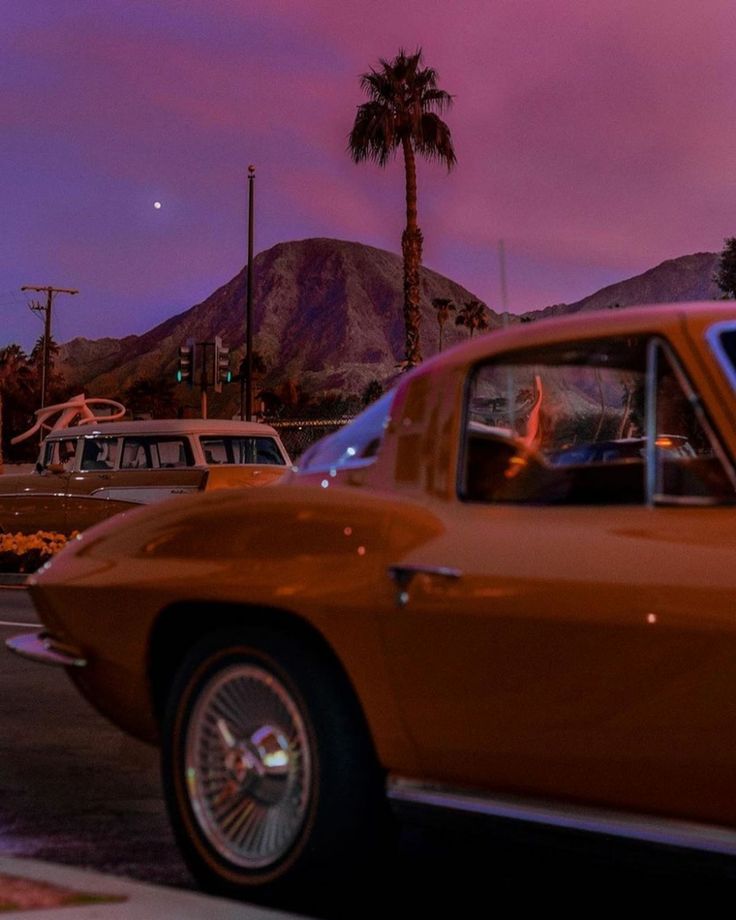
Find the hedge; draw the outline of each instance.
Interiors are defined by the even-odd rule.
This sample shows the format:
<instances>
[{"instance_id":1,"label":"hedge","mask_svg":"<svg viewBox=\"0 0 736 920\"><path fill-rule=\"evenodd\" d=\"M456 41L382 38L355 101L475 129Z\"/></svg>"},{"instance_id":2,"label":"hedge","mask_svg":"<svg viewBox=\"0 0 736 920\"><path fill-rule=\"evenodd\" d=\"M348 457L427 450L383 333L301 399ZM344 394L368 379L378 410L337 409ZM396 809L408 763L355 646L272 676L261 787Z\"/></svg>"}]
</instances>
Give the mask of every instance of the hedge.
<instances>
[{"instance_id":1,"label":"hedge","mask_svg":"<svg viewBox=\"0 0 736 920\"><path fill-rule=\"evenodd\" d=\"M66 543L77 535L76 531L69 535L54 532L40 531L33 534L26 534L20 533L10 534L6 533L0 534L0 573L30 573L36 570L64 547Z\"/></svg>"}]
</instances>

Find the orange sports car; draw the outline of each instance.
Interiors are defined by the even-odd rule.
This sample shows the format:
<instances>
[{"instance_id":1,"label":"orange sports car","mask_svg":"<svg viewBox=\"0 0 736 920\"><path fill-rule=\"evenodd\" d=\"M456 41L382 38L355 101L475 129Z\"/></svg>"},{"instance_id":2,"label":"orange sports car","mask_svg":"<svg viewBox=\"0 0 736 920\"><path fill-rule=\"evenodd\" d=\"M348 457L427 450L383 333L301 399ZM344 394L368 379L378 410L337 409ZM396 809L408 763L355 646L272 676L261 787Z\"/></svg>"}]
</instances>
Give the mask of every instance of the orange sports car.
<instances>
[{"instance_id":1,"label":"orange sports car","mask_svg":"<svg viewBox=\"0 0 736 920\"><path fill-rule=\"evenodd\" d=\"M648 306L515 326L474 340L421 365L346 428L320 442L274 488L197 495L137 511L86 532L40 573L30 588L45 629L9 640L10 648L35 660L63 665L86 698L127 732L162 745L165 792L176 835L193 871L204 885L231 894L277 894L361 863L387 833L387 803L407 801L736 853L736 392L736 304Z\"/></svg>"}]
</instances>

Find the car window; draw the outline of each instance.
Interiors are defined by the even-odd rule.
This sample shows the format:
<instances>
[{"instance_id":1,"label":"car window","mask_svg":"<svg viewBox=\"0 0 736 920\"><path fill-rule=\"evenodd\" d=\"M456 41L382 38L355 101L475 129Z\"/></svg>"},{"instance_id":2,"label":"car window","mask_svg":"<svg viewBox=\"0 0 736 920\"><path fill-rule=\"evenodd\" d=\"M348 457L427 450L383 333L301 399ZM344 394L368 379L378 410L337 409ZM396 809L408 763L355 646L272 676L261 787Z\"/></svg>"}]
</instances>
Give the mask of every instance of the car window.
<instances>
[{"instance_id":1,"label":"car window","mask_svg":"<svg viewBox=\"0 0 736 920\"><path fill-rule=\"evenodd\" d=\"M123 444L120 469L143 469L180 468L193 466L194 462L191 447L186 437L163 437L150 436L146 437L125 437Z\"/></svg>"},{"instance_id":2,"label":"car window","mask_svg":"<svg viewBox=\"0 0 736 920\"><path fill-rule=\"evenodd\" d=\"M732 385L736 388L736 325L732 320L715 324L708 330L707 338Z\"/></svg>"},{"instance_id":3,"label":"car window","mask_svg":"<svg viewBox=\"0 0 736 920\"><path fill-rule=\"evenodd\" d=\"M59 441L48 439L44 443L39 462L40 466L45 466L58 461L53 458L58 457Z\"/></svg>"},{"instance_id":4,"label":"car window","mask_svg":"<svg viewBox=\"0 0 736 920\"><path fill-rule=\"evenodd\" d=\"M669 349L638 336L601 341L585 342L518 353L474 368L467 387L463 455L459 487L461 497L475 501L581 504L640 504L648 500L733 501L734 490L711 429L693 406L692 394L682 372L677 370ZM652 401L652 415L648 415L647 399Z\"/></svg>"},{"instance_id":5,"label":"car window","mask_svg":"<svg viewBox=\"0 0 736 920\"><path fill-rule=\"evenodd\" d=\"M655 447L653 468L650 474L650 488L656 501L682 503L729 503L734 501L736 494L730 465L690 384L669 349L658 347L652 353L652 371L656 384L656 404L653 416L655 425L654 442Z\"/></svg>"},{"instance_id":6,"label":"car window","mask_svg":"<svg viewBox=\"0 0 736 920\"><path fill-rule=\"evenodd\" d=\"M262 464L285 465L286 462L273 437L253 436L201 436L199 440L205 457L205 461L208 465L229 464Z\"/></svg>"},{"instance_id":7,"label":"car window","mask_svg":"<svg viewBox=\"0 0 736 920\"><path fill-rule=\"evenodd\" d=\"M94 470L110 470L115 467L117 458L118 438L105 436L85 436L83 443L81 470L89 471Z\"/></svg>"},{"instance_id":8,"label":"car window","mask_svg":"<svg viewBox=\"0 0 736 920\"><path fill-rule=\"evenodd\" d=\"M135 438L125 438L123 444L120 466L121 469L150 469L152 465L150 450L145 439Z\"/></svg>"},{"instance_id":9,"label":"car window","mask_svg":"<svg viewBox=\"0 0 736 920\"><path fill-rule=\"evenodd\" d=\"M47 439L43 445L41 465L46 466L53 464L58 464L63 466L65 470L69 471L73 468L77 443L76 439L70 438L63 439Z\"/></svg>"},{"instance_id":10,"label":"car window","mask_svg":"<svg viewBox=\"0 0 736 920\"><path fill-rule=\"evenodd\" d=\"M356 417L350 424L312 445L301 457L298 466L298 472L311 472L343 467L364 465L371 462L379 452L385 429L388 423L395 391L391 390Z\"/></svg>"}]
</instances>

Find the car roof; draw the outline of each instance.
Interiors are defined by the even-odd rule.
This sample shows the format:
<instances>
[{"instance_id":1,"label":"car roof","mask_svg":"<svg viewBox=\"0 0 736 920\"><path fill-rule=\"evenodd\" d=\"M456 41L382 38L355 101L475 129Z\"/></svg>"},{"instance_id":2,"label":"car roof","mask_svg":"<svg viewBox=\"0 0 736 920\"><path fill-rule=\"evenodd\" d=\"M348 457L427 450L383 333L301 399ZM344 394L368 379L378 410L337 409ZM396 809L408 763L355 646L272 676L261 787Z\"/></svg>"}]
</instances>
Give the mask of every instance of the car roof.
<instances>
[{"instance_id":1,"label":"car roof","mask_svg":"<svg viewBox=\"0 0 736 920\"><path fill-rule=\"evenodd\" d=\"M452 347L422 363L411 373L419 375L441 367L452 367L474 362L498 353L574 340L594 339L614 335L629 335L663 333L675 326L682 326L686 318L694 318L707 323L714 323L730 319L736 321L736 302L705 301L633 306L607 310L582 311L562 316L543 317L531 323L522 323L515 321L506 327L498 328Z\"/></svg>"},{"instance_id":2,"label":"car roof","mask_svg":"<svg viewBox=\"0 0 736 920\"><path fill-rule=\"evenodd\" d=\"M235 420L169 419L156 420L116 421L106 422L97 420L92 422L67 428L53 429L47 437L54 439L90 435L158 435L237 436L263 436L278 437L275 429L262 423Z\"/></svg>"}]
</instances>

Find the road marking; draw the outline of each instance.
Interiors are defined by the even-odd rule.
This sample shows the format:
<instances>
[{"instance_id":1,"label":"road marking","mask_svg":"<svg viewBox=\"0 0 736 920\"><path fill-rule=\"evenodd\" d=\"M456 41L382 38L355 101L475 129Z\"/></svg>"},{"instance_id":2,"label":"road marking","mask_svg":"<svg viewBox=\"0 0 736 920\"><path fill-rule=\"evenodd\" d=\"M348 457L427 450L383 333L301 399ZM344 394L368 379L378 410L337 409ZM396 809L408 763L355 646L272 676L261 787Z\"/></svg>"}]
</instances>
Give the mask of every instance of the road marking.
<instances>
[{"instance_id":1,"label":"road marking","mask_svg":"<svg viewBox=\"0 0 736 920\"><path fill-rule=\"evenodd\" d=\"M41 628L41 624L37 623L28 622L8 621L0 620L0 626L24 627L28 627L36 629Z\"/></svg>"}]
</instances>

